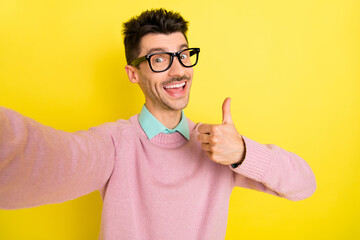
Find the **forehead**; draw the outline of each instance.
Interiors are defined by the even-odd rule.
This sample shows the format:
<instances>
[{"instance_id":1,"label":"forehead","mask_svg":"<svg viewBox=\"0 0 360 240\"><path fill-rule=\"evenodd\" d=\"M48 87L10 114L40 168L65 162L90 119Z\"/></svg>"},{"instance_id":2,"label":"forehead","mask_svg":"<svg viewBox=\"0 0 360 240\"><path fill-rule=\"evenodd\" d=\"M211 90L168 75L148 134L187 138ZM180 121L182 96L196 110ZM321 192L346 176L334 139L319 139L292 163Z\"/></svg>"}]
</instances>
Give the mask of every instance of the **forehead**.
<instances>
[{"instance_id":1,"label":"forehead","mask_svg":"<svg viewBox=\"0 0 360 240\"><path fill-rule=\"evenodd\" d=\"M177 33L165 34L160 34L154 33L148 34L143 37L142 38L140 42L140 56L142 56L148 54L154 49L161 49L165 51L172 52L176 52L188 46L186 40L184 36L181 32L175 32Z\"/></svg>"}]
</instances>

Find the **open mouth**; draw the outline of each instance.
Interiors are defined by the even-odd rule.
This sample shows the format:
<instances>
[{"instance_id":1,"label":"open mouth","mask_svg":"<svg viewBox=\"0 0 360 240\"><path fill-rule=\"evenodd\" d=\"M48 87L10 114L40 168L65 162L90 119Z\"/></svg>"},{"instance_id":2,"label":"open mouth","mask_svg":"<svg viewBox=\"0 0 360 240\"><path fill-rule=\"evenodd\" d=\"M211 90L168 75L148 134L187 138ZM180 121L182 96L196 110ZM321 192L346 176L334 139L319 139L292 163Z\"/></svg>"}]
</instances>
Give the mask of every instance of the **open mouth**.
<instances>
[{"instance_id":1,"label":"open mouth","mask_svg":"<svg viewBox=\"0 0 360 240\"><path fill-rule=\"evenodd\" d=\"M185 92L186 87L187 83L187 81L183 81L179 82L175 82L168 84L164 86L163 85L163 89L170 95L174 97L177 97L183 95Z\"/></svg>"}]
</instances>

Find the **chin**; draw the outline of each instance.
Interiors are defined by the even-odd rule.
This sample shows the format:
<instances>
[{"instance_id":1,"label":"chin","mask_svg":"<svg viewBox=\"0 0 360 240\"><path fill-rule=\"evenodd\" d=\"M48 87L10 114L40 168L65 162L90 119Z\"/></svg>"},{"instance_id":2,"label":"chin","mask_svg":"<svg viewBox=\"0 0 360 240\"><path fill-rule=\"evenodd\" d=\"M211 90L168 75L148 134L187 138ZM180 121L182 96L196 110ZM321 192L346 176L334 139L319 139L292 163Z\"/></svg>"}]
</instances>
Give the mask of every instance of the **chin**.
<instances>
[{"instance_id":1,"label":"chin","mask_svg":"<svg viewBox=\"0 0 360 240\"><path fill-rule=\"evenodd\" d=\"M169 110L178 111L183 109L187 107L188 103L188 99L189 101L188 97L186 100L181 100L169 102L168 105L166 102L165 105Z\"/></svg>"}]
</instances>

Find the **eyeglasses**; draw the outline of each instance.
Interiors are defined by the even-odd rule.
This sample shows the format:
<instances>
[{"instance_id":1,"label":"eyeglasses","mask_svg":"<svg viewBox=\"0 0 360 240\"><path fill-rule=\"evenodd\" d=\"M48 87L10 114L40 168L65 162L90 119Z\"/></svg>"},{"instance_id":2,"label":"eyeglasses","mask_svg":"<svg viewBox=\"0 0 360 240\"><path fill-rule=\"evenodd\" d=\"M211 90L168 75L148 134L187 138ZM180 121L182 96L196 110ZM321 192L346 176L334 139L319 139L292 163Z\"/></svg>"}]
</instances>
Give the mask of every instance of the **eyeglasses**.
<instances>
[{"instance_id":1,"label":"eyeglasses","mask_svg":"<svg viewBox=\"0 0 360 240\"><path fill-rule=\"evenodd\" d=\"M174 53L168 52L162 52L149 54L139 58L135 59L130 65L135 66L135 67L141 63L142 62L147 60L152 71L155 72L163 72L169 69L171 66L173 62L174 57L177 57L182 66L187 68L192 67L196 65L198 61L199 51L200 53L200 48L189 48Z\"/></svg>"}]
</instances>

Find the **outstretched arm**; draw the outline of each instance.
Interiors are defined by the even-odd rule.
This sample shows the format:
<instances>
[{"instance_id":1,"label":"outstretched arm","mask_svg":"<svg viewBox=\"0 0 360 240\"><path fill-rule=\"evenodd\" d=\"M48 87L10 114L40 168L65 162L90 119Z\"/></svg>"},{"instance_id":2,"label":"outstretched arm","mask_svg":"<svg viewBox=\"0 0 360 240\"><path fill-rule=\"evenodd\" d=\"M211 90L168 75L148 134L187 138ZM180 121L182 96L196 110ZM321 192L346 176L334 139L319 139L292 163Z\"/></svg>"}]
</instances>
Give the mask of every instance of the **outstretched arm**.
<instances>
[{"instance_id":1,"label":"outstretched arm","mask_svg":"<svg viewBox=\"0 0 360 240\"><path fill-rule=\"evenodd\" d=\"M70 133L48 127L43 125L12 110L0 107L0 208L9 209L30 207L52 203L57 203L73 199L97 190L105 185L113 169L115 154L115 150L109 126L105 124L86 131L81 131Z\"/></svg>"},{"instance_id":2,"label":"outstretched arm","mask_svg":"<svg viewBox=\"0 0 360 240\"><path fill-rule=\"evenodd\" d=\"M211 160L220 164L229 165L234 172L234 185L257 190L265 192L292 200L300 200L308 197L312 195L316 188L316 184L314 175L308 164L301 158L294 153L288 152L275 145L263 145L245 137L240 135L236 129L231 117L230 106L230 97L224 100L223 109L223 123L218 125L210 124L201 124L198 128L199 134L198 139L201 143L202 148Z\"/></svg>"},{"instance_id":3,"label":"outstretched arm","mask_svg":"<svg viewBox=\"0 0 360 240\"><path fill-rule=\"evenodd\" d=\"M302 158L295 154L287 151L275 145L269 144L261 144L243 136L245 142L246 150L245 158L241 164L237 166L229 166L234 172L234 185L252 189L268 193L295 201L304 199L309 197L316 191L316 184L315 177L309 165Z\"/></svg>"}]
</instances>

